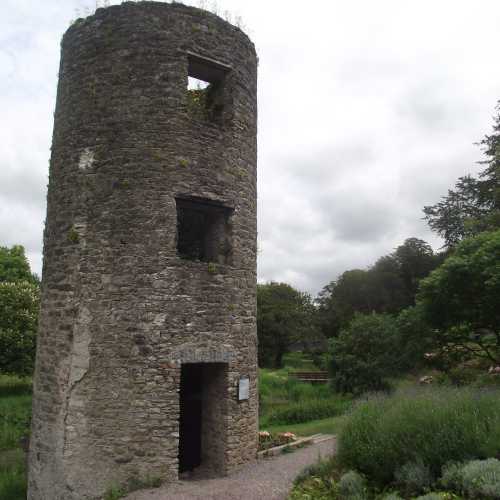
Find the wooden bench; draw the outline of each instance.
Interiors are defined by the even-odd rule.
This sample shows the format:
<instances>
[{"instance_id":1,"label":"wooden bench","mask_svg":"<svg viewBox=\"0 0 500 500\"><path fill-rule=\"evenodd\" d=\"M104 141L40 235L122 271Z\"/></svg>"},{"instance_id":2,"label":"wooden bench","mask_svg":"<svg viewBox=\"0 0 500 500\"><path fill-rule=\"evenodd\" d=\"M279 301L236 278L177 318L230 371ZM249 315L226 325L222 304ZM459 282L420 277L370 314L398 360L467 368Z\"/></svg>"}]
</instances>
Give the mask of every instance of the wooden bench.
<instances>
[{"instance_id":1,"label":"wooden bench","mask_svg":"<svg viewBox=\"0 0 500 500\"><path fill-rule=\"evenodd\" d=\"M303 382L317 383L321 384L325 384L330 381L329 377L329 373L326 371L297 371L293 372L289 372L289 378L294 378Z\"/></svg>"}]
</instances>

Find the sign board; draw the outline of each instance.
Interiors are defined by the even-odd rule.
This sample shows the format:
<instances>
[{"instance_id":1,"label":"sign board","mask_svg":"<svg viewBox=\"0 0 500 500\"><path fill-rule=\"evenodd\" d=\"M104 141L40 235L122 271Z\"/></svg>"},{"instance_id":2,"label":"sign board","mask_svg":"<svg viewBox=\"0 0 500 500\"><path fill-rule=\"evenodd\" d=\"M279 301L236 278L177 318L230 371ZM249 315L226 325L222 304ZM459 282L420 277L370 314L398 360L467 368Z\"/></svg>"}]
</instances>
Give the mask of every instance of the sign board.
<instances>
[{"instance_id":1,"label":"sign board","mask_svg":"<svg viewBox=\"0 0 500 500\"><path fill-rule=\"evenodd\" d=\"M243 377L239 379L238 394L238 399L239 401L248 400L249 398L249 378L247 377Z\"/></svg>"}]
</instances>

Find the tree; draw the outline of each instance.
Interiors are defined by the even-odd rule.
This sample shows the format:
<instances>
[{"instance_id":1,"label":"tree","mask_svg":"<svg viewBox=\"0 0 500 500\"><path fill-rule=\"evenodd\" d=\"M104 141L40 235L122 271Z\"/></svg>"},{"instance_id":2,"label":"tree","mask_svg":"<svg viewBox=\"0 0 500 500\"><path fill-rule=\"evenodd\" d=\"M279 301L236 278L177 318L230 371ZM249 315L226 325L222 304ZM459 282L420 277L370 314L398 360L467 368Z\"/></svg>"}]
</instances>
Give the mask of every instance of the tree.
<instances>
[{"instance_id":1,"label":"tree","mask_svg":"<svg viewBox=\"0 0 500 500\"><path fill-rule=\"evenodd\" d=\"M464 356L484 358L495 364L500 364L500 230L482 233L459 243L454 252L444 263L421 282L417 300L424 313L427 322L440 333L438 337L440 347L446 351L462 352Z\"/></svg>"},{"instance_id":2,"label":"tree","mask_svg":"<svg viewBox=\"0 0 500 500\"><path fill-rule=\"evenodd\" d=\"M402 245L398 246L392 255L398 266L398 273L404 285L407 295L407 305L413 304L420 280L427 276L437 265L438 261L431 246L423 240L416 238L408 238Z\"/></svg>"},{"instance_id":3,"label":"tree","mask_svg":"<svg viewBox=\"0 0 500 500\"><path fill-rule=\"evenodd\" d=\"M469 175L459 178L453 190L449 190L447 196L443 197L441 201L434 205L424 207L423 212L430 227L445 240L445 247L452 248L465 238L479 234L480 232L500 228L500 100L495 109L499 112L494 121L493 133L486 136L480 143L487 158L479 163L488 165L479 175L477 179Z\"/></svg>"},{"instance_id":4,"label":"tree","mask_svg":"<svg viewBox=\"0 0 500 500\"><path fill-rule=\"evenodd\" d=\"M341 329L347 326L356 313L368 314L373 312L382 313L397 314L406 307L413 305L419 281L438 265L439 259L434 253L431 247L425 241L415 238L408 238L402 245L398 246L394 252L378 259L374 265L366 270L355 269L344 272L337 280L330 283L321 291L317 300L319 306L318 310L319 324L324 335L328 337L336 336Z\"/></svg>"},{"instance_id":5,"label":"tree","mask_svg":"<svg viewBox=\"0 0 500 500\"><path fill-rule=\"evenodd\" d=\"M12 248L0 247L0 373L9 373L24 376L32 373L35 353L36 332L39 302L39 282L37 277L32 273L23 247L15 244Z\"/></svg>"},{"instance_id":6,"label":"tree","mask_svg":"<svg viewBox=\"0 0 500 500\"><path fill-rule=\"evenodd\" d=\"M298 291L286 283L270 283L257 285L257 328L259 344L259 366L281 367L283 354L289 352L291 345L299 341L306 342L317 339L319 335L315 323L315 308L309 294Z\"/></svg>"},{"instance_id":7,"label":"tree","mask_svg":"<svg viewBox=\"0 0 500 500\"><path fill-rule=\"evenodd\" d=\"M37 285L29 281L5 282L0 282L0 373L16 374L21 376L30 375L33 370L36 340L36 334L39 300L39 289Z\"/></svg>"},{"instance_id":8,"label":"tree","mask_svg":"<svg viewBox=\"0 0 500 500\"><path fill-rule=\"evenodd\" d=\"M337 391L357 394L368 391L384 390L388 387L387 378L394 375L398 368L398 353L395 348L396 344L397 332L395 320L391 316L383 314L356 314L347 327L341 330L338 337L330 339L330 346L332 382Z\"/></svg>"},{"instance_id":9,"label":"tree","mask_svg":"<svg viewBox=\"0 0 500 500\"><path fill-rule=\"evenodd\" d=\"M15 282L24 280L29 282L38 283L38 279L35 275L31 273L30 267L26 257L24 247L20 245L14 245L11 248L0 246L0 282Z\"/></svg>"}]
</instances>

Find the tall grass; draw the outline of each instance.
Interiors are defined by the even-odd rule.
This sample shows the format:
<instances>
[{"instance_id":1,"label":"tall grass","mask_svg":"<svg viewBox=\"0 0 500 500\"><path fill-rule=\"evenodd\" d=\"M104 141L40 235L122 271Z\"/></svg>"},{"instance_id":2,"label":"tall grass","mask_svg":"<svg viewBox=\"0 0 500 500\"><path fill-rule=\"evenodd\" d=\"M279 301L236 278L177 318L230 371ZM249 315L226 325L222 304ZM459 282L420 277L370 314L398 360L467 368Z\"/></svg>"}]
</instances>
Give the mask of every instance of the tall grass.
<instances>
[{"instance_id":1,"label":"tall grass","mask_svg":"<svg viewBox=\"0 0 500 500\"><path fill-rule=\"evenodd\" d=\"M348 398L334 394L330 386L325 384L312 384L288 377L288 373L286 369L276 371L260 370L259 386L260 402L260 421L261 427L265 427L290 424L291 425L337 416L347 411L351 403Z\"/></svg>"},{"instance_id":2,"label":"tall grass","mask_svg":"<svg viewBox=\"0 0 500 500\"><path fill-rule=\"evenodd\" d=\"M0 375L0 450L18 447L20 438L28 433L29 429L31 412L31 382L30 380L4 375Z\"/></svg>"},{"instance_id":3,"label":"tall grass","mask_svg":"<svg viewBox=\"0 0 500 500\"><path fill-rule=\"evenodd\" d=\"M332 397L328 399L311 399L299 402L292 403L283 408L271 411L263 420L264 425L296 424L325 418L338 416L346 412L351 405L351 401L345 398L340 397Z\"/></svg>"},{"instance_id":4,"label":"tall grass","mask_svg":"<svg viewBox=\"0 0 500 500\"><path fill-rule=\"evenodd\" d=\"M343 466L360 471L376 482L386 484L394 479L396 471L406 464L420 462L429 467L434 477L438 477L443 466L449 462L496 456L500 451L500 391L475 391L470 389L426 388L387 396L374 396L358 404L347 422L343 427L339 437L339 459Z\"/></svg>"},{"instance_id":5,"label":"tall grass","mask_svg":"<svg viewBox=\"0 0 500 500\"><path fill-rule=\"evenodd\" d=\"M24 455L22 451L18 449L13 453L0 452L0 499L5 500L21 500L26 498L26 477L24 459Z\"/></svg>"},{"instance_id":6,"label":"tall grass","mask_svg":"<svg viewBox=\"0 0 500 500\"><path fill-rule=\"evenodd\" d=\"M20 447L20 438L28 434L31 411L31 380L0 375L0 500L21 500L26 498L26 484L24 454Z\"/></svg>"}]
</instances>

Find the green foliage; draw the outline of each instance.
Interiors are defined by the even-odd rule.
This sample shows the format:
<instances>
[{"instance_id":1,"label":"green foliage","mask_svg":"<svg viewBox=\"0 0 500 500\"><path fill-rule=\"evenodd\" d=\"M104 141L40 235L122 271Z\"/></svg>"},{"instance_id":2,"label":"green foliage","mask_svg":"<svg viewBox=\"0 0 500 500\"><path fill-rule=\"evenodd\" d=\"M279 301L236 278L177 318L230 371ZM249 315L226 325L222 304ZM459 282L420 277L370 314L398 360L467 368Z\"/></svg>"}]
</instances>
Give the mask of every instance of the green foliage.
<instances>
[{"instance_id":1,"label":"green foliage","mask_svg":"<svg viewBox=\"0 0 500 500\"><path fill-rule=\"evenodd\" d=\"M402 372L414 369L423 365L425 360L425 354L434 350L437 346L436 335L436 331L431 328L426 321L422 308L418 306L413 306L405 309L397 316L396 321L397 334L393 348L398 354L398 368Z\"/></svg>"},{"instance_id":2,"label":"green foliage","mask_svg":"<svg viewBox=\"0 0 500 500\"><path fill-rule=\"evenodd\" d=\"M340 498L344 500L366 500L368 491L365 478L355 471L350 471L342 475L337 485L337 490Z\"/></svg>"},{"instance_id":3,"label":"green foliage","mask_svg":"<svg viewBox=\"0 0 500 500\"><path fill-rule=\"evenodd\" d=\"M408 496L417 495L429 491L434 481L434 478L428 466L420 460L413 462L409 462L405 464L395 472L395 478L400 490Z\"/></svg>"},{"instance_id":4,"label":"green foliage","mask_svg":"<svg viewBox=\"0 0 500 500\"><path fill-rule=\"evenodd\" d=\"M307 400L288 404L286 407L274 410L270 412L263 422L263 425L269 425L290 424L306 422L340 415L346 412L349 408L351 404L349 399L338 397L333 397L329 399Z\"/></svg>"},{"instance_id":5,"label":"green foliage","mask_svg":"<svg viewBox=\"0 0 500 500\"><path fill-rule=\"evenodd\" d=\"M384 485L392 481L403 463L421 462L427 466L434 477L438 476L444 464L465 459L490 457L500 453L500 402L499 393L494 391L480 392L464 389L427 388L413 393L397 393L390 397L375 396L359 404L343 427L339 437L338 452L341 465L357 470L379 484Z\"/></svg>"},{"instance_id":6,"label":"green foliage","mask_svg":"<svg viewBox=\"0 0 500 500\"><path fill-rule=\"evenodd\" d=\"M8 282L27 281L33 283L38 283L38 279L35 275L31 273L30 267L26 257L24 247L20 245L15 245L10 248L0 246L0 282Z\"/></svg>"},{"instance_id":7,"label":"green foliage","mask_svg":"<svg viewBox=\"0 0 500 500\"><path fill-rule=\"evenodd\" d=\"M323 288L318 297L318 310L319 324L324 334L328 337L336 336L341 329L346 328L356 313L368 314L373 312L394 314L413 304L419 281L438 265L440 258L434 254L432 248L424 241L414 238L408 238L402 245L398 246L394 252L381 258L368 270L355 269L344 272L340 277Z\"/></svg>"},{"instance_id":8,"label":"green foliage","mask_svg":"<svg viewBox=\"0 0 500 500\"><path fill-rule=\"evenodd\" d=\"M420 496L416 497L415 500L453 500L455 499L460 500L454 494L445 492L433 492Z\"/></svg>"},{"instance_id":9,"label":"green foliage","mask_svg":"<svg viewBox=\"0 0 500 500\"><path fill-rule=\"evenodd\" d=\"M126 481L126 485L113 485L105 491L103 500L118 500L126 496L130 493L141 489L154 488L161 486L162 482L160 477L154 476L147 476L143 478L137 476L133 476Z\"/></svg>"},{"instance_id":10,"label":"green foliage","mask_svg":"<svg viewBox=\"0 0 500 500\"><path fill-rule=\"evenodd\" d=\"M31 386L28 380L10 376L0 375L0 499L5 500L21 500L26 498L26 482L24 453L20 447L20 438L28 434L31 412L31 398L30 393Z\"/></svg>"},{"instance_id":11,"label":"green foliage","mask_svg":"<svg viewBox=\"0 0 500 500\"><path fill-rule=\"evenodd\" d=\"M500 113L498 113L494 121L493 134L485 136L481 143L486 158L482 163L488 166L479 175L477 179L471 176L460 177L453 190L449 190L447 196L443 197L441 201L434 205L424 207L425 218L428 222L430 228L444 238L446 247L451 248L458 244L462 239L476 235L481 232L500 228ZM496 109L500 112L500 102Z\"/></svg>"},{"instance_id":12,"label":"green foliage","mask_svg":"<svg viewBox=\"0 0 500 500\"><path fill-rule=\"evenodd\" d=\"M126 496L127 493L125 489L121 487L115 485L111 487L105 492L104 499L105 500L118 500Z\"/></svg>"},{"instance_id":13,"label":"green foliage","mask_svg":"<svg viewBox=\"0 0 500 500\"><path fill-rule=\"evenodd\" d=\"M294 343L308 343L322 338L315 324L315 309L310 295L296 290L288 284L271 282L257 285L257 328L259 344L258 348L259 366L264 367L281 367L284 354L288 352Z\"/></svg>"},{"instance_id":14,"label":"green foliage","mask_svg":"<svg viewBox=\"0 0 500 500\"><path fill-rule=\"evenodd\" d=\"M9 453L8 459L4 460L2 456L2 452L0 452L0 499L5 500L22 500L26 498L26 491L27 487L24 460L24 455L20 449L15 453Z\"/></svg>"},{"instance_id":15,"label":"green foliage","mask_svg":"<svg viewBox=\"0 0 500 500\"><path fill-rule=\"evenodd\" d=\"M450 464L444 468L440 483L446 488L464 494L467 498L490 499L500 499L500 461L494 458L484 460L475 460L460 464Z\"/></svg>"},{"instance_id":16,"label":"green foliage","mask_svg":"<svg viewBox=\"0 0 500 500\"><path fill-rule=\"evenodd\" d=\"M31 415L31 386L26 380L22 380L12 377L4 375L0 377L0 451L15 448L19 445L20 438L29 434L30 421Z\"/></svg>"},{"instance_id":17,"label":"green foliage","mask_svg":"<svg viewBox=\"0 0 500 500\"><path fill-rule=\"evenodd\" d=\"M500 230L492 232L486 232L461 242L457 247L453 255L447 258L445 262L421 283L418 301L429 324L439 330L439 343L443 349L451 350L457 354L457 358L480 357L487 359L494 363L500 363Z\"/></svg>"},{"instance_id":18,"label":"green foliage","mask_svg":"<svg viewBox=\"0 0 500 500\"><path fill-rule=\"evenodd\" d=\"M75 244L79 242L79 235L75 227L73 226L72 225L68 232L68 239L70 242ZM117 186L119 186L119 183L117 183Z\"/></svg>"},{"instance_id":19,"label":"green foliage","mask_svg":"<svg viewBox=\"0 0 500 500\"><path fill-rule=\"evenodd\" d=\"M343 329L337 338L330 339L331 369L335 389L340 392L357 394L367 391L383 390L388 388L387 378L393 375L397 369L398 353L394 350L397 340L397 331L395 319L387 315L377 314L362 315L357 314L347 328Z\"/></svg>"},{"instance_id":20,"label":"green foliage","mask_svg":"<svg viewBox=\"0 0 500 500\"><path fill-rule=\"evenodd\" d=\"M313 371L317 369L311 356L304 355L302 352L291 352L283 355L282 362L283 366L287 368L292 368L292 369L308 371Z\"/></svg>"},{"instance_id":21,"label":"green foliage","mask_svg":"<svg viewBox=\"0 0 500 500\"><path fill-rule=\"evenodd\" d=\"M36 333L39 303L39 286L28 281L20 281L18 282L0 282L0 373L9 373L21 375L30 375L33 370L36 342Z\"/></svg>"}]
</instances>

